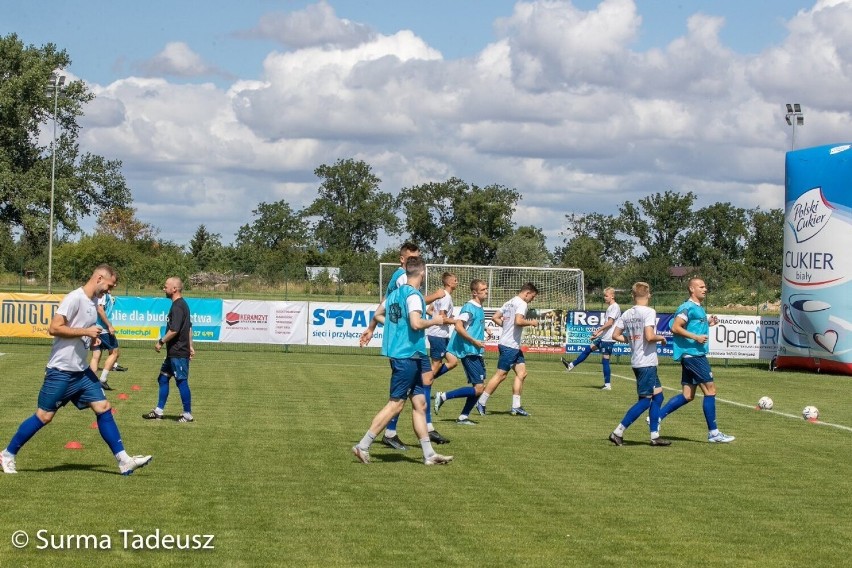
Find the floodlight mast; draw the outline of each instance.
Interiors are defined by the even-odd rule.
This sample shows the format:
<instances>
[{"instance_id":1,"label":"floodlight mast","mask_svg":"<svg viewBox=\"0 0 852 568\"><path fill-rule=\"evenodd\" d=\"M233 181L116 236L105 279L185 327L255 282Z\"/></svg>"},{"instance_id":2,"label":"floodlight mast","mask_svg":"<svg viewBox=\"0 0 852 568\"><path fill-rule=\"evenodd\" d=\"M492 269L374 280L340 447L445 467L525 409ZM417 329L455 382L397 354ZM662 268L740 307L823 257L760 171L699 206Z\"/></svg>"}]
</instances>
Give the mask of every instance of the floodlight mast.
<instances>
[{"instance_id":1,"label":"floodlight mast","mask_svg":"<svg viewBox=\"0 0 852 568\"><path fill-rule=\"evenodd\" d=\"M804 123L804 117L800 103L786 103L787 112L785 118L787 124L792 127L792 133L791 150L795 150L795 140L796 126L802 126Z\"/></svg>"}]
</instances>

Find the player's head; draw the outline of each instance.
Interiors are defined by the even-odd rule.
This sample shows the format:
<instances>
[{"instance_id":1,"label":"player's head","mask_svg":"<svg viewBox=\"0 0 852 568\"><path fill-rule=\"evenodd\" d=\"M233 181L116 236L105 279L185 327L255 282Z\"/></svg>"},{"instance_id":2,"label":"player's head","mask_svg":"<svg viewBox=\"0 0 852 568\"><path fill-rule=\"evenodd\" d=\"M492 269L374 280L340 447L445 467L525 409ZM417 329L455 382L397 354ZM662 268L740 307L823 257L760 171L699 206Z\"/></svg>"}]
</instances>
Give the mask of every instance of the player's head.
<instances>
[{"instance_id":1,"label":"player's head","mask_svg":"<svg viewBox=\"0 0 852 568\"><path fill-rule=\"evenodd\" d=\"M702 301L705 299L707 292L707 287L705 283L701 278L694 277L689 280L687 287L687 291L689 292L691 298L695 300Z\"/></svg>"},{"instance_id":2,"label":"player's head","mask_svg":"<svg viewBox=\"0 0 852 568\"><path fill-rule=\"evenodd\" d=\"M631 290L633 298L637 301L641 299L648 299L651 294L650 285L645 282L640 281L633 284Z\"/></svg>"},{"instance_id":3,"label":"player's head","mask_svg":"<svg viewBox=\"0 0 852 568\"><path fill-rule=\"evenodd\" d=\"M604 299L607 304L614 302L615 298L615 289L612 287L608 287L604 289Z\"/></svg>"},{"instance_id":4,"label":"player's head","mask_svg":"<svg viewBox=\"0 0 852 568\"><path fill-rule=\"evenodd\" d=\"M442 283L445 288L450 288L454 290L458 284L458 280L456 275L450 272L444 272L442 276Z\"/></svg>"},{"instance_id":5,"label":"player's head","mask_svg":"<svg viewBox=\"0 0 852 568\"><path fill-rule=\"evenodd\" d=\"M405 267L407 259L411 257L419 257L420 255L419 247L415 244L407 241L401 245L400 250L400 262L401 266Z\"/></svg>"},{"instance_id":6,"label":"player's head","mask_svg":"<svg viewBox=\"0 0 852 568\"><path fill-rule=\"evenodd\" d=\"M531 302L537 295L539 291L537 287L531 282L526 282L528 283L523 284L518 292L518 296L522 298L525 302Z\"/></svg>"},{"instance_id":7,"label":"player's head","mask_svg":"<svg viewBox=\"0 0 852 568\"><path fill-rule=\"evenodd\" d=\"M409 280L415 277L422 276L425 272L425 261L419 256L411 256L406 259L405 264L406 275Z\"/></svg>"},{"instance_id":8,"label":"player's head","mask_svg":"<svg viewBox=\"0 0 852 568\"><path fill-rule=\"evenodd\" d=\"M180 295L182 291L183 287L182 280L178 277L171 277L166 280L163 289L164 292L167 297L172 298L176 295Z\"/></svg>"},{"instance_id":9,"label":"player's head","mask_svg":"<svg viewBox=\"0 0 852 568\"><path fill-rule=\"evenodd\" d=\"M94 291L96 296L100 297L107 293L114 288L117 282L117 274L113 267L108 264L99 264L94 270L90 280L94 285L95 290Z\"/></svg>"},{"instance_id":10,"label":"player's head","mask_svg":"<svg viewBox=\"0 0 852 568\"><path fill-rule=\"evenodd\" d=\"M473 279L470 284L470 289L472 298L479 300L480 302L486 299L488 294L488 286L486 281L481 279Z\"/></svg>"}]
</instances>

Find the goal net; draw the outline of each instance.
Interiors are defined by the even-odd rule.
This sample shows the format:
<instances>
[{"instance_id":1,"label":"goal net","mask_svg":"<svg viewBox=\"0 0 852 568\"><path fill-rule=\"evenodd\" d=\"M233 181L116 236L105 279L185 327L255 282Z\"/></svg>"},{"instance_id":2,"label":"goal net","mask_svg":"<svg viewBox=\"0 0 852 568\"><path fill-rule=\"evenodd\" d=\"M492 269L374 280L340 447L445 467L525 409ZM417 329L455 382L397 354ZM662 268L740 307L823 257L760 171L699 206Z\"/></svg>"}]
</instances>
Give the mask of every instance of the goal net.
<instances>
[{"instance_id":1,"label":"goal net","mask_svg":"<svg viewBox=\"0 0 852 568\"><path fill-rule=\"evenodd\" d=\"M579 269L433 264L428 264L423 290L424 294L433 292L442 286L443 273L450 272L457 276L459 284L453 295L454 304L459 308L470 298L470 282L474 279L484 280L489 286L489 295L484 307L489 321L486 340L487 347L494 347L501 331L490 320L491 315L505 303L516 296L522 285L531 281L539 290L535 300L530 304L531 316L539 320L538 326L524 328L522 342L526 350L545 352L565 352L565 319L569 311L585 310L583 271ZM399 265L383 262L380 267L380 301L383 296L392 275Z\"/></svg>"}]
</instances>

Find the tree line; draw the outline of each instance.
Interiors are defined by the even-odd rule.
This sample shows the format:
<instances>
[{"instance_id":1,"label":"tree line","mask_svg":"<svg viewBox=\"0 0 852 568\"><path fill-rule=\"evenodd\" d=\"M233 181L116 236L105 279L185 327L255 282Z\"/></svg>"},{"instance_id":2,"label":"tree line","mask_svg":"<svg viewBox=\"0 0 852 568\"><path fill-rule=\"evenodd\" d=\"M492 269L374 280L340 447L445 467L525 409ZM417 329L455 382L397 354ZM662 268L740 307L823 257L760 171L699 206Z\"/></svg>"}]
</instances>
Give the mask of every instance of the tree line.
<instances>
[{"instance_id":1,"label":"tree line","mask_svg":"<svg viewBox=\"0 0 852 568\"><path fill-rule=\"evenodd\" d=\"M587 284L628 287L635 280L659 281L675 265L701 275L715 286L779 288L783 237L783 211L740 208L726 202L697 209L694 192L665 191L619 205L617 215L572 213L565 217L561 245L550 251L541 227L516 225L512 219L523 194L518 190L498 184L479 186L455 177L402 188L396 195L380 190L381 181L366 162L345 157L314 169L318 182L315 200L298 211L287 201L261 202L253 209L251 221L240 227L229 244L202 223L186 247L160 238L158 229L137 219L120 161L80 152L77 141L83 106L95 97L81 80L69 83L58 98L44 90L53 71L70 65L69 55L52 44L26 47L14 33L0 39L0 262L7 275L29 270L42 277L46 273L50 215L51 145L39 143L39 131L55 117L60 134L56 142L54 274L57 281L70 281L98 262L111 262L121 269L122 279L141 285L157 285L170 275L188 277L201 271L248 275L270 283L290 278L305 278L304 266L337 266L346 282L375 282L378 262L397 262L396 244L381 252L375 248L382 232L393 242L416 241L429 262L518 266L564 266L584 269ZM88 235L80 229L82 219L97 217L96 231Z\"/></svg>"}]
</instances>

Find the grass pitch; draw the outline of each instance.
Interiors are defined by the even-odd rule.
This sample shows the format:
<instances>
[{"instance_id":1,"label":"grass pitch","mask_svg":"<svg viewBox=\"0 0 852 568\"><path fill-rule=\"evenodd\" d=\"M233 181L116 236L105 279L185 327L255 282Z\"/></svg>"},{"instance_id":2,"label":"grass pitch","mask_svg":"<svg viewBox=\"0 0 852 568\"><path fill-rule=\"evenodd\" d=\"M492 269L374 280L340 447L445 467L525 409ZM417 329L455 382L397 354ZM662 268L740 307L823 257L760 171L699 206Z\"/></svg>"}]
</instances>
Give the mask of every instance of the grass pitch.
<instances>
[{"instance_id":1,"label":"grass pitch","mask_svg":"<svg viewBox=\"0 0 852 568\"><path fill-rule=\"evenodd\" d=\"M509 416L510 382L504 383L489 402L489 413L474 428L454 425L462 401L449 401L434 420L439 431L453 441L438 451L456 456L447 467L423 467L419 446L399 453L374 443L370 466L359 464L350 451L387 397L388 365L378 356L307 353L219 351L201 347L190 371L196 423L177 424L181 402L174 387L163 422L144 421L140 416L154 406L160 357L152 351L126 347L121 360L130 372L112 374L110 399L128 452L154 454L153 464L126 478L118 475L115 461L92 425L93 412L66 408L18 454L19 475L0 476L0 566L428 566L842 566L852 554L852 381L847 377L764 371L753 366L716 364L719 428L738 437L731 445L708 445L700 398L664 421L662 434L674 442L670 448L650 448L644 419L627 430L624 447L615 447L605 439L637 397L629 365L613 365L613 392L600 392L600 364L595 355L568 375L556 359L531 359L523 399L531 418ZM2 344L0 370L3 380L0 443L4 447L22 420L34 410L48 346ZM666 363L659 368L667 399L679 390L679 366ZM459 368L439 379L432 390L449 390L465 383ZM799 414L809 404L820 408L822 423L806 423ZM192 549L207 543L203 535L214 535L213 549L175 550L195 534ZM754 410L757 399L767 394L776 402L772 412ZM408 409L401 420L400 437L413 444ZM72 440L82 442L84 450L63 449ZM30 542L21 549L12 545L22 538L23 530Z\"/></svg>"}]
</instances>

